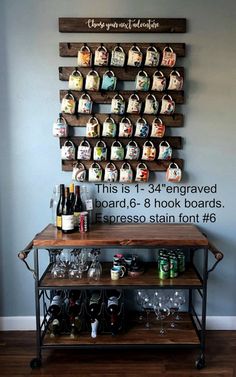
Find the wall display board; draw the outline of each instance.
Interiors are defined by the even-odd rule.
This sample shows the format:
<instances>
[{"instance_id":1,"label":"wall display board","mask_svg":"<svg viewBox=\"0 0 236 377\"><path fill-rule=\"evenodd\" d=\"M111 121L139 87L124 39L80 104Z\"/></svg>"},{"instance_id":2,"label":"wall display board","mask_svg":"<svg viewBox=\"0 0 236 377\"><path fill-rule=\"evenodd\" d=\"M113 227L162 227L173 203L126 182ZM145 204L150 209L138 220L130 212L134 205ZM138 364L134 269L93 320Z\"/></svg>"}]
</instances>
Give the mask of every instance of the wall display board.
<instances>
[{"instance_id":1,"label":"wall display board","mask_svg":"<svg viewBox=\"0 0 236 377\"><path fill-rule=\"evenodd\" d=\"M59 80L67 82L67 89L60 90L60 98L61 104L59 117L53 126L54 136L59 136L63 171L72 171L82 164L87 174L82 176L84 181L116 181L129 182L120 178L120 170L127 162L133 172L133 177L131 181L148 181L150 172L161 171L167 171L167 180L177 182L181 179L183 167L183 161L178 155L178 150L182 148L182 137L173 135L176 127L182 127L184 123L183 115L180 108L185 102L184 89L184 69L179 63L179 59L185 57L185 43L160 43L156 40L152 43L113 43L91 42L87 43L63 42L59 43L59 55L64 58L74 58L74 66L59 66ZM128 33L182 33L186 32L186 19L122 19L118 18L110 19L100 18L59 18L59 32ZM111 175L105 180L105 170L110 168L119 171L116 175ZM95 162L95 169L101 170L101 174L88 174L93 167ZM137 171L140 167L144 173L139 177ZM84 149L89 153L82 153Z\"/></svg>"}]
</instances>

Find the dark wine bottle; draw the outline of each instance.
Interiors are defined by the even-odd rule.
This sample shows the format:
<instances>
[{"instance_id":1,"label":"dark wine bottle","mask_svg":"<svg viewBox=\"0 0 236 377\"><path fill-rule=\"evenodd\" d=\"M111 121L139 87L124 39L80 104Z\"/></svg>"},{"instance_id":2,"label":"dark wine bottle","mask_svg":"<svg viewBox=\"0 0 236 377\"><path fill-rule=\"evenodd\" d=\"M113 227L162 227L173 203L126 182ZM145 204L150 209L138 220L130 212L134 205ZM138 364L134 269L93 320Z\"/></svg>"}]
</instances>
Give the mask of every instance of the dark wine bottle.
<instances>
[{"instance_id":1,"label":"dark wine bottle","mask_svg":"<svg viewBox=\"0 0 236 377\"><path fill-rule=\"evenodd\" d=\"M93 321L98 318L98 317L100 310L100 292L98 291L94 291L91 296L89 303L89 313L91 317L92 321Z\"/></svg>"},{"instance_id":2,"label":"dark wine bottle","mask_svg":"<svg viewBox=\"0 0 236 377\"><path fill-rule=\"evenodd\" d=\"M63 211L65 197L64 196L65 191L64 184L60 184L60 196L57 207L56 216L56 225L58 230L61 230L62 228L62 209Z\"/></svg>"},{"instance_id":3,"label":"dark wine bottle","mask_svg":"<svg viewBox=\"0 0 236 377\"><path fill-rule=\"evenodd\" d=\"M62 294L61 296L60 292L57 292L53 297L51 302L50 303L48 310L49 314L53 317L51 318L56 318L61 314L63 303L64 302L63 299Z\"/></svg>"},{"instance_id":4,"label":"dark wine bottle","mask_svg":"<svg viewBox=\"0 0 236 377\"><path fill-rule=\"evenodd\" d=\"M80 309L81 300L80 299L80 291L72 290L71 290L69 294L69 301L67 311L68 314L70 319L70 322L74 322L75 318L79 315Z\"/></svg>"},{"instance_id":5,"label":"dark wine bottle","mask_svg":"<svg viewBox=\"0 0 236 377\"><path fill-rule=\"evenodd\" d=\"M107 310L109 314L110 319L109 322L109 327L112 334L112 335L116 335L118 331L119 323L119 317L118 319L119 311L119 299L117 296L113 295L108 298Z\"/></svg>"},{"instance_id":6,"label":"dark wine bottle","mask_svg":"<svg viewBox=\"0 0 236 377\"><path fill-rule=\"evenodd\" d=\"M52 323L50 337L55 337L59 335L60 335L60 323L58 319L54 319Z\"/></svg>"},{"instance_id":7,"label":"dark wine bottle","mask_svg":"<svg viewBox=\"0 0 236 377\"><path fill-rule=\"evenodd\" d=\"M75 198L74 187L74 183L71 183L69 187L69 198L72 209L74 206Z\"/></svg>"},{"instance_id":8,"label":"dark wine bottle","mask_svg":"<svg viewBox=\"0 0 236 377\"><path fill-rule=\"evenodd\" d=\"M73 209L74 219L74 226L75 230L78 230L79 228L80 214L83 210L83 204L80 195L80 188L77 184L77 186L75 186L75 200Z\"/></svg>"},{"instance_id":9,"label":"dark wine bottle","mask_svg":"<svg viewBox=\"0 0 236 377\"><path fill-rule=\"evenodd\" d=\"M72 209L69 197L69 189L70 188L66 187L65 192L65 199L63 208L62 213L62 232L65 233L70 233L74 232L74 222L73 209Z\"/></svg>"}]
</instances>

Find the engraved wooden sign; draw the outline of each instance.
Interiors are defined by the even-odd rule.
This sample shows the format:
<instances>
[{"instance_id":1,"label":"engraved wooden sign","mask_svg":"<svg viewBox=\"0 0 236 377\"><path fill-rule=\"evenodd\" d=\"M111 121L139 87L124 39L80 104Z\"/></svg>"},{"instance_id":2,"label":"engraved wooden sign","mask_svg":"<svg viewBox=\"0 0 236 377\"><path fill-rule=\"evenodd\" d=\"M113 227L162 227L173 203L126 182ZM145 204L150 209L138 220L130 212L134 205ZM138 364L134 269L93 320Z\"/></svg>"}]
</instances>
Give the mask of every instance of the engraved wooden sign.
<instances>
[{"instance_id":1,"label":"engraved wooden sign","mask_svg":"<svg viewBox=\"0 0 236 377\"><path fill-rule=\"evenodd\" d=\"M59 31L61 32L100 33L186 33L186 18L149 18L59 18Z\"/></svg>"}]
</instances>

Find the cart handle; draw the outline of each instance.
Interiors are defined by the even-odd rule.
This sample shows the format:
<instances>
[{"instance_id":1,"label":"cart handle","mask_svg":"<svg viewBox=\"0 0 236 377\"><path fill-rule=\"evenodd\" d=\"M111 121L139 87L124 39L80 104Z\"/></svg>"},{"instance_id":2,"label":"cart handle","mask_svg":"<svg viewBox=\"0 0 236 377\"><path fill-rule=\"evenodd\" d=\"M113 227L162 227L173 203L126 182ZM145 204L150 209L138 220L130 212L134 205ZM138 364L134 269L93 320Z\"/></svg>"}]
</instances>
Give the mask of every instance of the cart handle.
<instances>
[{"instance_id":1,"label":"cart handle","mask_svg":"<svg viewBox=\"0 0 236 377\"><path fill-rule=\"evenodd\" d=\"M208 277L210 273L214 270L219 262L223 259L224 255L221 251L216 248L209 240L208 242L208 249L214 256L216 260L217 261L213 264L212 268L207 271L207 277ZM206 238L208 237L205 234Z\"/></svg>"},{"instance_id":2,"label":"cart handle","mask_svg":"<svg viewBox=\"0 0 236 377\"><path fill-rule=\"evenodd\" d=\"M29 243L28 243L26 247L18 253L18 257L26 266L29 271L32 272L34 279L36 279L36 271L30 267L26 261L26 259L33 248L33 240Z\"/></svg>"},{"instance_id":3,"label":"cart handle","mask_svg":"<svg viewBox=\"0 0 236 377\"><path fill-rule=\"evenodd\" d=\"M33 248L33 241L31 241L25 248L18 253L18 258L21 260L25 260L28 256L28 255L31 251Z\"/></svg>"},{"instance_id":4,"label":"cart handle","mask_svg":"<svg viewBox=\"0 0 236 377\"><path fill-rule=\"evenodd\" d=\"M211 252L214 256L215 258L218 262L222 260L224 258L224 254L219 250L210 242L208 242L208 250L211 251Z\"/></svg>"}]
</instances>

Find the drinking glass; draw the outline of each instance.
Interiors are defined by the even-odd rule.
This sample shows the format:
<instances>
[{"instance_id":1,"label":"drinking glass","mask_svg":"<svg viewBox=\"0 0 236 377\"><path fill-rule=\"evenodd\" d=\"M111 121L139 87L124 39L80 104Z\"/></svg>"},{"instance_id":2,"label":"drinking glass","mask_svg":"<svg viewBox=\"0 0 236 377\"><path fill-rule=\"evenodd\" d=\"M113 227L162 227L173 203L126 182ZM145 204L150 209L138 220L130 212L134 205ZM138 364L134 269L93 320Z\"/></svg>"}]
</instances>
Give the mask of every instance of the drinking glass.
<instances>
[{"instance_id":1,"label":"drinking glass","mask_svg":"<svg viewBox=\"0 0 236 377\"><path fill-rule=\"evenodd\" d=\"M140 311L138 319L140 320L138 321L142 321L143 319L142 311L143 307L143 302L144 290L137 290L136 295L136 301L139 307L140 307Z\"/></svg>"},{"instance_id":2,"label":"drinking glass","mask_svg":"<svg viewBox=\"0 0 236 377\"><path fill-rule=\"evenodd\" d=\"M174 293L171 295L170 296L168 306L170 310L171 319L170 326L171 328L175 328L176 326L175 319L175 315L178 310L178 302L175 297Z\"/></svg>"},{"instance_id":3,"label":"drinking glass","mask_svg":"<svg viewBox=\"0 0 236 377\"><path fill-rule=\"evenodd\" d=\"M168 315L169 317L170 311L168 307L169 297L169 292L167 291L162 290L158 291L158 290L154 292L153 299L153 305L154 311L156 315L156 319L159 320L160 320L161 324L160 329L160 334L163 335L166 333L166 329L164 327L163 321Z\"/></svg>"},{"instance_id":4,"label":"drinking glass","mask_svg":"<svg viewBox=\"0 0 236 377\"><path fill-rule=\"evenodd\" d=\"M179 314L180 309L186 302L186 300L185 295L183 291L178 290L174 292L174 300L176 307L175 316L175 320L179 321L180 319L181 321L181 316Z\"/></svg>"},{"instance_id":5,"label":"drinking glass","mask_svg":"<svg viewBox=\"0 0 236 377\"><path fill-rule=\"evenodd\" d=\"M89 255L91 257L92 261L87 274L89 280L100 280L100 279L102 272L102 266L98 259L98 257L100 254L100 249L92 249Z\"/></svg>"},{"instance_id":6,"label":"drinking glass","mask_svg":"<svg viewBox=\"0 0 236 377\"><path fill-rule=\"evenodd\" d=\"M71 253L71 261L68 272L68 275L70 279L81 279L83 271L81 266L78 260L78 253L73 250Z\"/></svg>"},{"instance_id":7,"label":"drinking glass","mask_svg":"<svg viewBox=\"0 0 236 377\"><path fill-rule=\"evenodd\" d=\"M62 262L60 258L61 252L61 250L59 250L56 255L56 260L52 267L51 274L52 277L55 278L65 278L66 276L66 267Z\"/></svg>"}]
</instances>

